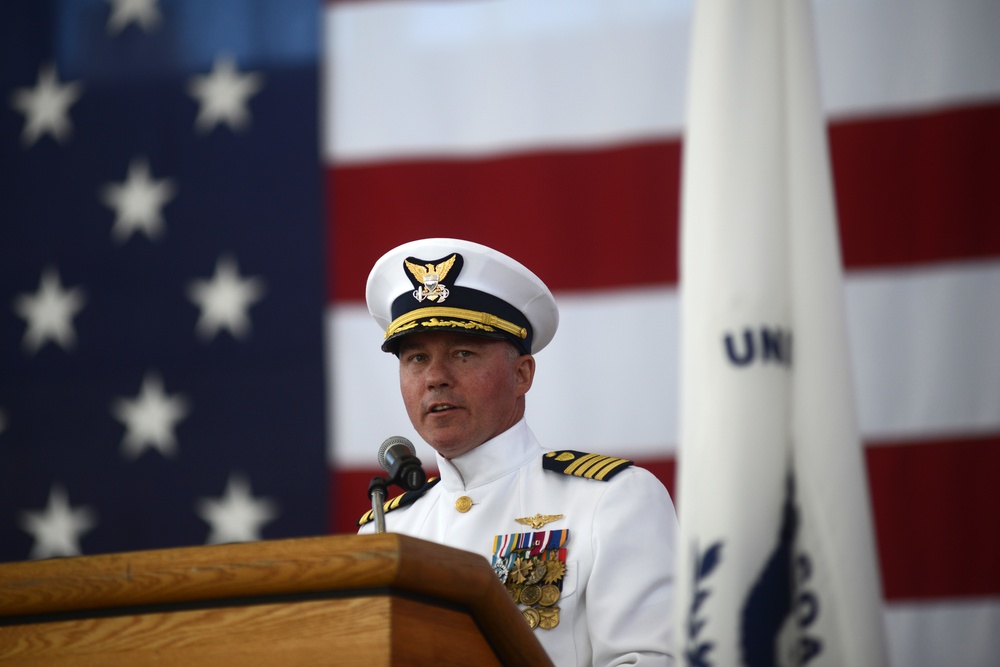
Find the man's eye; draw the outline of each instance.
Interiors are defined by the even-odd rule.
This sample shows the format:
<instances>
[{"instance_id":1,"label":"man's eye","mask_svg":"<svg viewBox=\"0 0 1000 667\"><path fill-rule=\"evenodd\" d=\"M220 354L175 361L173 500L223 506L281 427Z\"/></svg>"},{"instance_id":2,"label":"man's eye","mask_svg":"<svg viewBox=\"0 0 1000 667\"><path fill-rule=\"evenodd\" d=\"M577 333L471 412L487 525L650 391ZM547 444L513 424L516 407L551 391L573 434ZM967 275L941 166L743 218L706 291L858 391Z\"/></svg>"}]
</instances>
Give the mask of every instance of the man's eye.
<instances>
[{"instance_id":1,"label":"man's eye","mask_svg":"<svg viewBox=\"0 0 1000 667\"><path fill-rule=\"evenodd\" d=\"M469 350L457 350L455 355L461 358L468 358L473 356L473 352Z\"/></svg>"}]
</instances>

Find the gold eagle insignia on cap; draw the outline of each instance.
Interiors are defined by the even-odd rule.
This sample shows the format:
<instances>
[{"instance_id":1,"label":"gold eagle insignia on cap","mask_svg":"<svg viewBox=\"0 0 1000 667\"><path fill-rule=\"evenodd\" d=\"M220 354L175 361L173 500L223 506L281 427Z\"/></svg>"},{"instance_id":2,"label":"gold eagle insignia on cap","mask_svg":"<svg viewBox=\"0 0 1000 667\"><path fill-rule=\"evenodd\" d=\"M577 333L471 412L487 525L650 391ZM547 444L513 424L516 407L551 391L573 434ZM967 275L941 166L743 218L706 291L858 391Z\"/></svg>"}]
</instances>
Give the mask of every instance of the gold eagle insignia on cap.
<instances>
[{"instance_id":1,"label":"gold eagle insignia on cap","mask_svg":"<svg viewBox=\"0 0 1000 667\"><path fill-rule=\"evenodd\" d=\"M442 283L449 271L456 262L457 254L453 254L451 257L436 265L430 263L418 264L404 259L404 263L406 267L414 277L422 286L417 288L412 294L419 303L426 299L443 304L450 292Z\"/></svg>"}]
</instances>

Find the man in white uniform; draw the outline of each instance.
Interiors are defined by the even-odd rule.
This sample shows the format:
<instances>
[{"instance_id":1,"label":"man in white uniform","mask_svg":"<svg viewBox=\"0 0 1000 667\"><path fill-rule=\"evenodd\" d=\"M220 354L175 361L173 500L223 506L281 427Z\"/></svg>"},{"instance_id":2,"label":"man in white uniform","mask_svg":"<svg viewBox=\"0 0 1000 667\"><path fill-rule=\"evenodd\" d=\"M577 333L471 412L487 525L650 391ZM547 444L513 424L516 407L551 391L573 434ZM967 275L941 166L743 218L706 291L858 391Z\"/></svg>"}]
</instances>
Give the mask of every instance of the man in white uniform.
<instances>
[{"instance_id":1,"label":"man in white uniform","mask_svg":"<svg viewBox=\"0 0 1000 667\"><path fill-rule=\"evenodd\" d=\"M550 291L532 272L514 260L485 246L455 239L426 239L405 244L384 255L373 267L367 286L367 306L385 334L382 350L398 355L401 391L410 420L423 439L435 450L441 478L387 502L387 529L480 554L492 564L555 665L672 665L674 651L672 635L676 517L669 494L655 476L623 459L571 451L547 451L537 441L524 419L525 397L533 381L536 354L554 337L559 315ZM371 512L361 518L361 533L372 533Z\"/></svg>"}]
</instances>

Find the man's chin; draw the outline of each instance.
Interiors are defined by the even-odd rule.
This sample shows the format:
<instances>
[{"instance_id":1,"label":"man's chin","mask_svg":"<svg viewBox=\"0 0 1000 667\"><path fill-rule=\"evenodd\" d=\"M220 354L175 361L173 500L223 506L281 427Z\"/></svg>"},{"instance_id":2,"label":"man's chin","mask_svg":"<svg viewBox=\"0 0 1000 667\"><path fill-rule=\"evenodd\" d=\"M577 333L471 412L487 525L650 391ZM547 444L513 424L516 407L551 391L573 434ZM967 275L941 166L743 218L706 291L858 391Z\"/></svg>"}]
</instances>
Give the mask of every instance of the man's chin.
<instances>
[{"instance_id":1,"label":"man's chin","mask_svg":"<svg viewBox=\"0 0 1000 667\"><path fill-rule=\"evenodd\" d=\"M465 441L452 439L441 437L428 437L424 436L424 438L436 452L445 458L450 460L474 449L476 445L470 444Z\"/></svg>"}]
</instances>

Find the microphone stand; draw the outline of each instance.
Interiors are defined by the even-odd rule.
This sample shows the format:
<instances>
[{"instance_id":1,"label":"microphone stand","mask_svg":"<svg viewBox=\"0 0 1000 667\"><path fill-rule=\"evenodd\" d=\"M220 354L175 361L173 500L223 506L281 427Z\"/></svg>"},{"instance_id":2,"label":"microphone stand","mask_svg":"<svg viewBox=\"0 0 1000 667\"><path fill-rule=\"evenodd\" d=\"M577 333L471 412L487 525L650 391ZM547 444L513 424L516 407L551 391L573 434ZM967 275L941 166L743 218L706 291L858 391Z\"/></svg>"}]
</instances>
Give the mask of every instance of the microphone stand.
<instances>
[{"instance_id":1,"label":"microphone stand","mask_svg":"<svg viewBox=\"0 0 1000 667\"><path fill-rule=\"evenodd\" d=\"M371 481L368 488L368 493L372 501L372 507L375 526L375 533L386 533L384 506L387 493L387 479L376 475Z\"/></svg>"}]
</instances>

